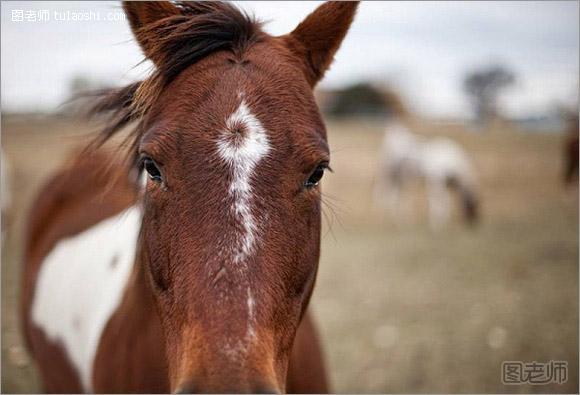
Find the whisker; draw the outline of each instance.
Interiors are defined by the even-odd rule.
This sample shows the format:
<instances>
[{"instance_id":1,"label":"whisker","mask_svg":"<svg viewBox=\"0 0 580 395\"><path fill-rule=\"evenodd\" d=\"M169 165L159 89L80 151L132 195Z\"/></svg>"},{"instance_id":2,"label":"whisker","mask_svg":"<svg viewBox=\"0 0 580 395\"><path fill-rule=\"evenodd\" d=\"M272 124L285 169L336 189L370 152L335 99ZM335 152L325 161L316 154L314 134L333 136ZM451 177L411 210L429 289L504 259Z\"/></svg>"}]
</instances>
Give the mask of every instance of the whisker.
<instances>
[{"instance_id":1,"label":"whisker","mask_svg":"<svg viewBox=\"0 0 580 395\"><path fill-rule=\"evenodd\" d=\"M322 236L323 240L327 235L329 232L332 236L334 241L336 241L336 238L333 231L333 223L334 223L333 219L336 215L332 207L326 205L325 201L323 199L322 201L323 205L322 210L325 220L328 225L328 229L327 230ZM326 210L324 209L328 207L331 211L332 215L329 216Z\"/></svg>"},{"instance_id":2,"label":"whisker","mask_svg":"<svg viewBox=\"0 0 580 395\"><path fill-rule=\"evenodd\" d=\"M323 210L322 210L329 228L328 229L323 236L323 239L329 232L333 236L334 241L336 238L333 229L335 218L341 228L345 228L341 220L339 215L342 210L338 204L343 202L331 195L322 192L322 197L321 201L323 204ZM329 215L325 209L329 210L330 214Z\"/></svg>"}]
</instances>

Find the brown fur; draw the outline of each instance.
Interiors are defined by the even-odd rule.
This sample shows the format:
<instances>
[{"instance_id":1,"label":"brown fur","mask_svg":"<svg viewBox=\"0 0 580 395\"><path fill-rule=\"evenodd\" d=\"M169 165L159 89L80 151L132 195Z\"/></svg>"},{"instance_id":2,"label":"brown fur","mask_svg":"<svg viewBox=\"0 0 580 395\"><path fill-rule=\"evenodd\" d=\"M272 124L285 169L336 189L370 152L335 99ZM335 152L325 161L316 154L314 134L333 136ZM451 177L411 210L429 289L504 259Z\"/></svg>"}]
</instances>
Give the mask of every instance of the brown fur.
<instances>
[{"instance_id":1,"label":"brown fur","mask_svg":"<svg viewBox=\"0 0 580 395\"><path fill-rule=\"evenodd\" d=\"M73 161L50 179L40 191L27 232L29 246L23 278L22 314L28 348L34 355L42 377L45 393L81 393L82 389L76 372L61 346L48 341L41 330L32 325L29 320L33 289L41 260L52 248L58 239L73 235L126 208L136 200L134 185L129 182L123 163L116 162L115 158L97 150L75 157ZM94 365L94 389L96 393L166 393L170 391L162 331L142 265L136 265L121 306L111 318L105 329ZM310 317L306 313L297 332L288 373L288 393L328 393L326 373L315 328ZM102 163L113 164L112 166L94 166Z\"/></svg>"},{"instance_id":2,"label":"brown fur","mask_svg":"<svg viewBox=\"0 0 580 395\"><path fill-rule=\"evenodd\" d=\"M76 158L50 179L41 190L31 213L27 231L27 247L25 251L21 300L23 325L25 337L29 350L33 354L43 379L44 391L51 392L77 393L82 391L77 374L61 346L48 341L40 329L30 323L30 311L38 272L44 258L60 239L74 235L108 217L116 214L134 202L134 186L129 183L126 170L121 166L95 166L100 163L110 163L110 158L99 152L93 152Z\"/></svg>"},{"instance_id":3,"label":"brown fur","mask_svg":"<svg viewBox=\"0 0 580 395\"><path fill-rule=\"evenodd\" d=\"M209 392L325 392L328 388L316 333L306 311L317 273L320 241L320 188L306 189L304 183L316 167L330 160L325 129L311 90L327 69L353 18L357 4L329 2L320 7L289 35L273 38L260 30L260 25L227 3L151 3L129 2L123 5L138 43L157 68L150 78L116 91L104 93L93 111L110 117L96 145L104 142L124 127L132 125L130 157L134 166L142 154L154 159L165 176L162 186L150 180L140 201L144 211L137 263L120 307L110 319L103 334L94 366L93 385L96 392L154 392L158 391ZM103 187L95 173L96 163L110 163L111 159L96 158L88 151L83 162L63 173L43 191L33 211L28 243L24 281L23 315L30 347L39 365L48 390L62 392L79 391L65 356L59 366L51 366L47 356L51 345L27 322L37 272L42 259L61 237L76 233L138 201L124 165L109 170L106 178L115 180L114 188ZM272 150L252 175L252 212L260 226L260 241L243 263L248 268L241 271L233 260L221 258L220 252L231 250L242 223L230 209L234 203L228 192L232 171L216 154L216 141L225 130L225 119L237 109L243 99L267 131ZM243 354L236 352L237 340L247 336L248 310L245 303L250 288L256 303L253 341L245 343Z\"/></svg>"}]
</instances>

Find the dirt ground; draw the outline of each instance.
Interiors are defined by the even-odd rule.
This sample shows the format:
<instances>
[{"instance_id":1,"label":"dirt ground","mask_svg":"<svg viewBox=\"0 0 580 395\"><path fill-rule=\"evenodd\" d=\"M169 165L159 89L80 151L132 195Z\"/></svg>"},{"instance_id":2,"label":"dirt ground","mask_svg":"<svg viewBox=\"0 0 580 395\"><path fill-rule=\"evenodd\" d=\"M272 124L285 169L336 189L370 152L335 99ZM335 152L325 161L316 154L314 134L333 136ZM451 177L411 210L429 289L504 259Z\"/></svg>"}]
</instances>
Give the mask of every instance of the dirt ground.
<instances>
[{"instance_id":1,"label":"dirt ground","mask_svg":"<svg viewBox=\"0 0 580 395\"><path fill-rule=\"evenodd\" d=\"M435 233L426 226L424 192L418 185L405 195L415 214L401 224L373 206L372 197L378 149L382 135L382 124L371 119L328 122L334 174L328 174L323 183L326 216L319 280L311 303L321 331L333 387L336 392L374 393L378 392L523 393L578 392L578 187L565 188L561 182L561 135L544 133L526 134L503 126L486 133L466 133L461 125L420 123L417 131L426 134L443 134L456 139L471 153L481 181L482 223L470 230L457 217L444 229ZM8 230L2 252L2 393L22 393L40 391L33 363L23 347L18 324L18 291L23 222L36 189L72 148L82 142L90 127L78 120L3 116L2 121L2 145L10 164L13 206L4 220ZM501 383L501 361L543 361L560 360L568 362L568 381L563 384L506 386Z\"/></svg>"}]
</instances>

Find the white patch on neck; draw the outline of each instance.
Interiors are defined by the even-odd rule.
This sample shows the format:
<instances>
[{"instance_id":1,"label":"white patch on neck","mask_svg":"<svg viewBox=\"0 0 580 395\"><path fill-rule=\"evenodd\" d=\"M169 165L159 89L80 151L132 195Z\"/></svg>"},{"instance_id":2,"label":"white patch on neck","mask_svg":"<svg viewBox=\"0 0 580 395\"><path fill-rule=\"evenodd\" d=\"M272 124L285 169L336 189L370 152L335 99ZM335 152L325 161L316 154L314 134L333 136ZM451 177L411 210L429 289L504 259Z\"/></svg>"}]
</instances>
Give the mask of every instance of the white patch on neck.
<instances>
[{"instance_id":1,"label":"white patch on neck","mask_svg":"<svg viewBox=\"0 0 580 395\"><path fill-rule=\"evenodd\" d=\"M134 206L113 217L108 218L77 235L60 241L46 257L39 272L31 312L32 322L44 331L45 335L52 341L61 343L73 365L77 370L85 392L92 392L92 378L94 361L102 333L111 316L119 306L134 266L137 242L142 220L142 211L140 207Z\"/></svg>"},{"instance_id":2,"label":"white patch on neck","mask_svg":"<svg viewBox=\"0 0 580 395\"><path fill-rule=\"evenodd\" d=\"M270 146L266 132L261 123L250 111L243 98L240 107L226 120L226 129L217 144L219 155L232 167L233 177L229 190L234 199L233 209L243 228L242 234L236 235L236 245L233 257L234 263L242 263L251 253L255 244L257 235L257 225L251 210L252 191L251 180L254 170L261 159L267 155L270 150ZM236 128L242 128L244 135L241 137L242 141L233 141L232 136Z\"/></svg>"}]
</instances>

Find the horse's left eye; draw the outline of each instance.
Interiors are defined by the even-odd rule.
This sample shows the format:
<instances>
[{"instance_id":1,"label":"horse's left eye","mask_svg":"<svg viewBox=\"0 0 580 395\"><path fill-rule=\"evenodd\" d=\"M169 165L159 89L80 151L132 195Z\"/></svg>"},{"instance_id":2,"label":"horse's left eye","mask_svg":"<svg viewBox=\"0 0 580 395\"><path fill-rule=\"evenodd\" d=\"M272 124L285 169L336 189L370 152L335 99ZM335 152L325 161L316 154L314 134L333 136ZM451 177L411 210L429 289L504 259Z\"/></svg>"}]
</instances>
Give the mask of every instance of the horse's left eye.
<instances>
[{"instance_id":1,"label":"horse's left eye","mask_svg":"<svg viewBox=\"0 0 580 395\"><path fill-rule=\"evenodd\" d=\"M148 158L144 158L143 161L143 166L146 172L147 172L150 179L155 182L160 183L163 181L161 172L154 161L152 159Z\"/></svg>"},{"instance_id":2,"label":"horse's left eye","mask_svg":"<svg viewBox=\"0 0 580 395\"><path fill-rule=\"evenodd\" d=\"M324 164L319 164L316 168L305 183L305 187L309 189L314 187L317 186L320 181L321 180L328 165Z\"/></svg>"}]
</instances>

